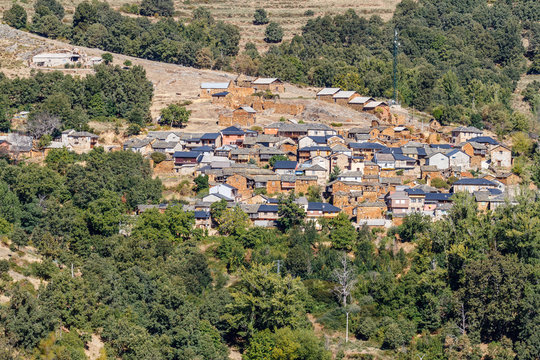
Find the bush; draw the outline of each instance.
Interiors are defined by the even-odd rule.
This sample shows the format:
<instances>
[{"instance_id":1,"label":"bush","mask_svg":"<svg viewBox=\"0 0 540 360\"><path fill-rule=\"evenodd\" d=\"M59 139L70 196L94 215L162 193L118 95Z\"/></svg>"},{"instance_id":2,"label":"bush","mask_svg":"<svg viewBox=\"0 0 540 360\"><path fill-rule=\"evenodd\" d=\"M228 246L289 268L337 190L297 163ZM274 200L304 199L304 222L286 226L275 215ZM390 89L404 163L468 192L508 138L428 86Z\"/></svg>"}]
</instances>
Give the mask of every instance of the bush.
<instances>
[{"instance_id":1,"label":"bush","mask_svg":"<svg viewBox=\"0 0 540 360\"><path fill-rule=\"evenodd\" d=\"M139 135L141 131L141 126L137 124L130 124L126 132L127 137L128 136Z\"/></svg>"},{"instance_id":2,"label":"bush","mask_svg":"<svg viewBox=\"0 0 540 360\"><path fill-rule=\"evenodd\" d=\"M151 159L153 160L156 165L166 160L166 155L160 152L153 152L151 155Z\"/></svg>"},{"instance_id":3,"label":"bush","mask_svg":"<svg viewBox=\"0 0 540 360\"><path fill-rule=\"evenodd\" d=\"M304 13L304 16L314 16L315 14L313 10L309 9L308 11L307 9Z\"/></svg>"},{"instance_id":4,"label":"bush","mask_svg":"<svg viewBox=\"0 0 540 360\"><path fill-rule=\"evenodd\" d=\"M265 37L264 41L268 43L278 43L282 41L283 37L283 30L281 26L277 23L275 22L271 22L267 27L265 31Z\"/></svg>"},{"instance_id":5,"label":"bush","mask_svg":"<svg viewBox=\"0 0 540 360\"><path fill-rule=\"evenodd\" d=\"M257 9L254 14L254 19L253 24L256 25L261 25L268 24L269 21L267 13L265 9Z\"/></svg>"},{"instance_id":6,"label":"bush","mask_svg":"<svg viewBox=\"0 0 540 360\"><path fill-rule=\"evenodd\" d=\"M9 25L17 29L25 28L27 24L27 14L24 8L18 4L14 4L9 10L4 13L3 18L4 22Z\"/></svg>"},{"instance_id":7,"label":"bush","mask_svg":"<svg viewBox=\"0 0 540 360\"><path fill-rule=\"evenodd\" d=\"M169 17L173 15L174 11L174 5L172 0L142 0L140 7L140 15L147 16L152 16L156 15Z\"/></svg>"},{"instance_id":8,"label":"bush","mask_svg":"<svg viewBox=\"0 0 540 360\"><path fill-rule=\"evenodd\" d=\"M435 178L431 180L431 186L441 189L441 188L448 189L449 187L448 183L443 179L441 178Z\"/></svg>"},{"instance_id":9,"label":"bush","mask_svg":"<svg viewBox=\"0 0 540 360\"><path fill-rule=\"evenodd\" d=\"M0 274L4 274L8 272L10 267L9 261L7 260L0 260Z\"/></svg>"}]
</instances>

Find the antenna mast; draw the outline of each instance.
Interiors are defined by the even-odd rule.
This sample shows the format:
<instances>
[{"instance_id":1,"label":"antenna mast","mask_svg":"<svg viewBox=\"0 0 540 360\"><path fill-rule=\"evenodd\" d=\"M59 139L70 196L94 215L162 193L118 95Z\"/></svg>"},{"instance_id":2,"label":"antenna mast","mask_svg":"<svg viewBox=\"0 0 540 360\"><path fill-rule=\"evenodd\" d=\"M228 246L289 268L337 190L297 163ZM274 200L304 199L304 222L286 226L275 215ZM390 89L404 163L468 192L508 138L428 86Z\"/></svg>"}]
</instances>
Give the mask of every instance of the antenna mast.
<instances>
[{"instance_id":1,"label":"antenna mast","mask_svg":"<svg viewBox=\"0 0 540 360\"><path fill-rule=\"evenodd\" d=\"M393 49L393 103L397 105L398 103L398 92L397 88L398 82L397 61L398 49L399 44L398 39L398 31L396 26L394 34Z\"/></svg>"}]
</instances>

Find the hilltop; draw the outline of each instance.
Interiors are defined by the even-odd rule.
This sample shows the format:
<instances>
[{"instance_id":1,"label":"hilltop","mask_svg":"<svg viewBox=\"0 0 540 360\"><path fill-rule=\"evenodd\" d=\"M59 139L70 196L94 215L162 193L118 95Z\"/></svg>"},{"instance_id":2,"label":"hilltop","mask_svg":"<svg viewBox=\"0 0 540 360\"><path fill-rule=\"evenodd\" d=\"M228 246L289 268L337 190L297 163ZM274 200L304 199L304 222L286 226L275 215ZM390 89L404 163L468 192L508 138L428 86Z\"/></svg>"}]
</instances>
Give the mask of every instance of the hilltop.
<instances>
[{"instance_id":1,"label":"hilltop","mask_svg":"<svg viewBox=\"0 0 540 360\"><path fill-rule=\"evenodd\" d=\"M209 9L217 21L221 20L238 26L241 30L242 44L250 41L256 43L260 49L264 49L268 46L263 42L265 26L253 26L253 16L255 9L262 7L268 12L270 20L278 23L285 29L285 39L290 39L295 35L301 33L301 29L309 18L318 16L342 14L348 9L353 9L359 14L367 17L378 14L384 21L390 19L399 0L363 0L359 1L347 0L338 0L328 1L316 0L302 1L272 0L262 3L254 1L228 0L211 1L197 0L193 1L175 1L175 18L189 20L192 16L193 10L201 6ZM70 20L77 5L84 0L60 0L66 11L66 20ZM112 0L107 1L114 9L119 10L125 4L139 4L141 0ZM0 0L0 14L10 8L13 2L6 0ZM19 2L27 11L30 17L33 13L33 1ZM305 15L308 10L313 11L313 15Z\"/></svg>"}]
</instances>

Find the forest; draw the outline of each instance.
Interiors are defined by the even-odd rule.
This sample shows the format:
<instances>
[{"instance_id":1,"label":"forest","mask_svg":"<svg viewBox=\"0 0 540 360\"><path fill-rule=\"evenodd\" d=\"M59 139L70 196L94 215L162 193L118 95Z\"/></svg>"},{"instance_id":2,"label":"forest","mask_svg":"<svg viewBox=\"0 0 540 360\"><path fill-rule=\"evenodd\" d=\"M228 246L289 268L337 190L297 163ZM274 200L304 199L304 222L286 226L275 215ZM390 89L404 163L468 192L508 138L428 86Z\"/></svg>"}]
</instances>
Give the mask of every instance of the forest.
<instances>
[{"instance_id":1,"label":"forest","mask_svg":"<svg viewBox=\"0 0 540 360\"><path fill-rule=\"evenodd\" d=\"M301 34L281 43L271 46L266 53L260 54L253 43L247 43L242 51L239 47L240 33L237 27L213 19L212 14L203 7L195 9L192 19L173 20L170 1L143 1L140 14L162 14L159 18L126 16L114 10L106 3L84 2L77 6L71 25L62 23L65 9L55 0L40 0L35 3L36 13L29 24L23 8L10 12L7 22L17 27L26 28L43 36L66 39L77 45L96 47L108 51L155 60L203 68L220 69L253 75L278 77L285 81L322 87L333 86L356 91L371 97L392 98L392 58L394 31L398 32L399 44L398 54L399 100L404 105L432 113L442 123L459 123L489 128L501 135L514 131L528 131L531 126L529 119L511 109L510 97L523 73L537 74L540 68L540 2L533 0L508 0L489 3L485 0L405 0L399 4L391 20L385 23L377 15L367 19L350 10L342 15L318 17L308 20Z\"/></svg>"},{"instance_id":2,"label":"forest","mask_svg":"<svg viewBox=\"0 0 540 360\"><path fill-rule=\"evenodd\" d=\"M403 224L385 233L365 228L355 229L345 214L320 223L321 231L305 220L305 211L293 202L294 194L279 199L279 229L250 228L246 214L219 201L210 208L219 233L211 236L195 226L194 214L171 202L165 213L152 209L135 216L136 205L161 202L162 182L152 179L149 162L131 151L106 153L100 147L83 156L64 150L51 150L44 166L0 160L0 237L14 252L34 247L44 261L22 265L14 259L0 261L0 290L10 301L0 307L0 358L5 359L85 359L84 346L95 333L106 343L100 359L227 359L231 348L241 352L243 360L292 359L322 360L344 358L342 337L330 341L315 330L317 326L344 334L348 313L350 337L376 349L389 358L404 359L513 359L537 359L540 355L540 261L540 202L535 194L524 191L516 205L506 205L489 212L479 212L470 195L456 194L450 215L435 223L418 214L408 215ZM8 269L45 280L37 289L27 281L12 282Z\"/></svg>"},{"instance_id":3,"label":"forest","mask_svg":"<svg viewBox=\"0 0 540 360\"><path fill-rule=\"evenodd\" d=\"M56 130L72 129L87 130L90 118L94 120L116 118L124 118L133 123L141 125L147 122L150 117L149 110L153 94L153 87L151 82L147 79L145 70L139 66L134 66L126 69L116 66L102 64L95 67L95 73L82 78L65 75L59 71L46 73L34 71L30 77L10 79L0 72L0 131L8 131L10 126L9 116L20 111L29 111L30 123L33 118L46 115L58 118L59 123ZM36 134L37 139L44 134Z\"/></svg>"}]
</instances>

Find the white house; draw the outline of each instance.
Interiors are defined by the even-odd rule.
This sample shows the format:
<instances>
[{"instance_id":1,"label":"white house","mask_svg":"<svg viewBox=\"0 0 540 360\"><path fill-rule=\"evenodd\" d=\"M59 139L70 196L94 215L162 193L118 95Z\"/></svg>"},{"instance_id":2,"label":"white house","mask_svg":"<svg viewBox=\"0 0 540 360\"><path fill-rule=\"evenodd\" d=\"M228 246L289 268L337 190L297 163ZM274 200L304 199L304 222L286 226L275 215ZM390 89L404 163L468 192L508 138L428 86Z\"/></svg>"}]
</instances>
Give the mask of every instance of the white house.
<instances>
[{"instance_id":1,"label":"white house","mask_svg":"<svg viewBox=\"0 0 540 360\"><path fill-rule=\"evenodd\" d=\"M338 175L338 180L352 182L360 182L362 181L363 173L358 171L348 171Z\"/></svg>"},{"instance_id":2,"label":"white house","mask_svg":"<svg viewBox=\"0 0 540 360\"><path fill-rule=\"evenodd\" d=\"M436 152L428 157L427 165L434 166L435 166L440 170L444 170L449 168L450 164L448 156L440 152Z\"/></svg>"},{"instance_id":3,"label":"white house","mask_svg":"<svg viewBox=\"0 0 540 360\"><path fill-rule=\"evenodd\" d=\"M219 184L209 188L209 195L214 194L223 196L226 198L236 202L240 199L239 195L238 194L238 189L228 184Z\"/></svg>"},{"instance_id":4,"label":"white house","mask_svg":"<svg viewBox=\"0 0 540 360\"><path fill-rule=\"evenodd\" d=\"M455 149L450 152L446 155L448 157L449 161L449 166L452 167L460 167L462 170L471 168L470 167L470 156L464 152L460 150Z\"/></svg>"}]
</instances>

